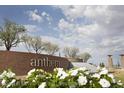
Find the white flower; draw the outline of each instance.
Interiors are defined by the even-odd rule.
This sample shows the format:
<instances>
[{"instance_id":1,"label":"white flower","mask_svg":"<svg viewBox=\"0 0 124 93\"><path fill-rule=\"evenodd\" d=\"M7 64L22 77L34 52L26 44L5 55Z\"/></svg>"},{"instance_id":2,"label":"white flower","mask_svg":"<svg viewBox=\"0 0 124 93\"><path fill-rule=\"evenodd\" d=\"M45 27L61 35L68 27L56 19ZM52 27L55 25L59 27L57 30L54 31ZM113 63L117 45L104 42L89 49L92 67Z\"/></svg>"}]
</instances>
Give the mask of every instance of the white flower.
<instances>
[{"instance_id":1,"label":"white flower","mask_svg":"<svg viewBox=\"0 0 124 93\"><path fill-rule=\"evenodd\" d=\"M100 69L103 71L108 69L105 68L105 67Z\"/></svg>"},{"instance_id":2,"label":"white flower","mask_svg":"<svg viewBox=\"0 0 124 93\"><path fill-rule=\"evenodd\" d=\"M67 73L63 72L60 77L60 79L64 79L69 75Z\"/></svg>"},{"instance_id":3,"label":"white flower","mask_svg":"<svg viewBox=\"0 0 124 93\"><path fill-rule=\"evenodd\" d=\"M35 73L36 69L33 69L28 72L28 76L30 76L34 71Z\"/></svg>"},{"instance_id":4,"label":"white flower","mask_svg":"<svg viewBox=\"0 0 124 93\"><path fill-rule=\"evenodd\" d=\"M115 82L114 75L112 74L108 74L108 75L112 80L114 84Z\"/></svg>"},{"instance_id":5,"label":"white flower","mask_svg":"<svg viewBox=\"0 0 124 93\"><path fill-rule=\"evenodd\" d=\"M91 83L94 81L90 80L90 84Z\"/></svg>"},{"instance_id":6,"label":"white flower","mask_svg":"<svg viewBox=\"0 0 124 93\"><path fill-rule=\"evenodd\" d=\"M31 81L35 83L37 81L35 80Z\"/></svg>"},{"instance_id":7,"label":"white flower","mask_svg":"<svg viewBox=\"0 0 124 93\"><path fill-rule=\"evenodd\" d=\"M64 71L62 70L64 69L58 69L57 77L60 77L60 79L63 79L69 75Z\"/></svg>"},{"instance_id":8,"label":"white flower","mask_svg":"<svg viewBox=\"0 0 124 93\"><path fill-rule=\"evenodd\" d=\"M10 71L5 75L9 78L14 78L15 77L15 73L14 73Z\"/></svg>"},{"instance_id":9,"label":"white flower","mask_svg":"<svg viewBox=\"0 0 124 93\"><path fill-rule=\"evenodd\" d=\"M57 70L58 71L57 76L58 77L62 75L63 71L63 69L59 68L55 70Z\"/></svg>"},{"instance_id":10,"label":"white flower","mask_svg":"<svg viewBox=\"0 0 124 93\"><path fill-rule=\"evenodd\" d=\"M38 88L45 88L46 84L46 82L44 82L40 84Z\"/></svg>"},{"instance_id":11,"label":"white flower","mask_svg":"<svg viewBox=\"0 0 124 93\"><path fill-rule=\"evenodd\" d=\"M2 79L6 76L7 72L8 71L2 71L4 72L0 75L0 79Z\"/></svg>"},{"instance_id":12,"label":"white flower","mask_svg":"<svg viewBox=\"0 0 124 93\"><path fill-rule=\"evenodd\" d=\"M114 78L113 74L108 74L108 76L113 79L114 79Z\"/></svg>"},{"instance_id":13,"label":"white flower","mask_svg":"<svg viewBox=\"0 0 124 93\"><path fill-rule=\"evenodd\" d=\"M6 85L6 80L4 78L1 83L3 86Z\"/></svg>"},{"instance_id":14,"label":"white flower","mask_svg":"<svg viewBox=\"0 0 124 93\"><path fill-rule=\"evenodd\" d=\"M113 83L116 83L116 80L114 79L112 79Z\"/></svg>"},{"instance_id":15,"label":"white flower","mask_svg":"<svg viewBox=\"0 0 124 93\"><path fill-rule=\"evenodd\" d=\"M110 82L108 80L104 79L100 79L99 83L103 88L107 88L110 87Z\"/></svg>"},{"instance_id":16,"label":"white flower","mask_svg":"<svg viewBox=\"0 0 124 93\"><path fill-rule=\"evenodd\" d=\"M124 84L120 82L116 83L121 86L122 85Z\"/></svg>"},{"instance_id":17,"label":"white flower","mask_svg":"<svg viewBox=\"0 0 124 93\"><path fill-rule=\"evenodd\" d=\"M7 89L8 88L17 81L14 79L7 85Z\"/></svg>"},{"instance_id":18,"label":"white flower","mask_svg":"<svg viewBox=\"0 0 124 93\"><path fill-rule=\"evenodd\" d=\"M0 79L3 79L3 77L4 76L0 75Z\"/></svg>"},{"instance_id":19,"label":"white flower","mask_svg":"<svg viewBox=\"0 0 124 93\"><path fill-rule=\"evenodd\" d=\"M88 76L89 72L90 71L85 71L85 75L86 73Z\"/></svg>"},{"instance_id":20,"label":"white flower","mask_svg":"<svg viewBox=\"0 0 124 93\"><path fill-rule=\"evenodd\" d=\"M96 73L92 75L92 77L97 78L99 79L100 77L100 75Z\"/></svg>"},{"instance_id":21,"label":"white flower","mask_svg":"<svg viewBox=\"0 0 124 93\"><path fill-rule=\"evenodd\" d=\"M86 67L82 67L78 68L78 70L85 71L87 70Z\"/></svg>"},{"instance_id":22,"label":"white flower","mask_svg":"<svg viewBox=\"0 0 124 93\"><path fill-rule=\"evenodd\" d=\"M55 68L54 71L59 71L57 72L62 71L63 71L63 68Z\"/></svg>"},{"instance_id":23,"label":"white flower","mask_svg":"<svg viewBox=\"0 0 124 93\"><path fill-rule=\"evenodd\" d=\"M86 85L87 81L87 80L86 76L79 76L78 81L79 85Z\"/></svg>"},{"instance_id":24,"label":"white flower","mask_svg":"<svg viewBox=\"0 0 124 93\"><path fill-rule=\"evenodd\" d=\"M36 79L37 78L41 75L36 75Z\"/></svg>"},{"instance_id":25,"label":"white flower","mask_svg":"<svg viewBox=\"0 0 124 93\"><path fill-rule=\"evenodd\" d=\"M77 68L76 70L72 70L70 71L71 75L72 76L76 76L78 72Z\"/></svg>"},{"instance_id":26,"label":"white flower","mask_svg":"<svg viewBox=\"0 0 124 93\"><path fill-rule=\"evenodd\" d=\"M106 68L102 68L100 72L100 75L104 74L108 74L108 70Z\"/></svg>"},{"instance_id":27,"label":"white flower","mask_svg":"<svg viewBox=\"0 0 124 93\"><path fill-rule=\"evenodd\" d=\"M100 70L102 68L99 66L97 66L97 70Z\"/></svg>"},{"instance_id":28,"label":"white flower","mask_svg":"<svg viewBox=\"0 0 124 93\"><path fill-rule=\"evenodd\" d=\"M13 79L11 82L11 84L15 83L16 81L16 79Z\"/></svg>"},{"instance_id":29,"label":"white flower","mask_svg":"<svg viewBox=\"0 0 124 93\"><path fill-rule=\"evenodd\" d=\"M117 83L117 84L121 86L122 85L123 85L120 79Z\"/></svg>"},{"instance_id":30,"label":"white flower","mask_svg":"<svg viewBox=\"0 0 124 93\"><path fill-rule=\"evenodd\" d=\"M1 79L5 78L3 77L14 78L15 77L15 73L14 73L11 71L6 72L8 71L4 71L0 76Z\"/></svg>"}]
</instances>

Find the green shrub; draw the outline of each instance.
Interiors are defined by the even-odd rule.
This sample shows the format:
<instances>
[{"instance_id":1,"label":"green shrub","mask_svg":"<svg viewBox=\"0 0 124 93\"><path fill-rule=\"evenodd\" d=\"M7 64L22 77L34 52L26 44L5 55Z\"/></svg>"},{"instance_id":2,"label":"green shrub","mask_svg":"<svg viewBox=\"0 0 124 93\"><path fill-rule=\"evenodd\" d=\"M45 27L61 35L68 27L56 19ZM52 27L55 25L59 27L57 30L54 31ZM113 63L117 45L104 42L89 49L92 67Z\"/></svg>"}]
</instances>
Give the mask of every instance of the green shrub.
<instances>
[{"instance_id":1,"label":"green shrub","mask_svg":"<svg viewBox=\"0 0 124 93\"><path fill-rule=\"evenodd\" d=\"M113 75L107 72L109 71L105 68L100 67L98 68L96 73L92 73L89 71L84 67L80 68L75 68L68 70L63 70L63 68L55 68L53 72L54 73L49 73L44 71L40 69L33 69L29 71L27 75L25 80L16 79L15 76L15 75L11 70L5 71L0 75L1 83L1 87L6 88L120 88L124 87L124 86L120 81L116 81Z\"/></svg>"}]
</instances>

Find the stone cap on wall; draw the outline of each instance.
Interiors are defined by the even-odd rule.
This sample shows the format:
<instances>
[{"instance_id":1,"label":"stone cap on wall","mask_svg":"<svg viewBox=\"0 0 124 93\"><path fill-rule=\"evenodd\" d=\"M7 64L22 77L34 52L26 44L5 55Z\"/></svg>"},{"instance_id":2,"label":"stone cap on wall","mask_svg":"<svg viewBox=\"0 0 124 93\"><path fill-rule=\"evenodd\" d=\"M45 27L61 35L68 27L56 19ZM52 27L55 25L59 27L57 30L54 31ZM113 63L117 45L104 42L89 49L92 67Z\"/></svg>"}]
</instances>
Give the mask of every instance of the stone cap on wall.
<instances>
[{"instance_id":1,"label":"stone cap on wall","mask_svg":"<svg viewBox=\"0 0 124 93\"><path fill-rule=\"evenodd\" d=\"M122 56L124 56L124 54L119 55Z\"/></svg>"},{"instance_id":2,"label":"stone cap on wall","mask_svg":"<svg viewBox=\"0 0 124 93\"><path fill-rule=\"evenodd\" d=\"M1 52L5 53L3 52L10 53L15 53L19 54L17 53L22 54L27 54L31 55L29 54L36 55L40 55L52 57L62 58L67 59L66 57L62 57L54 55L43 54L39 53L26 52L18 51L5 51L7 50L3 51L5 50L0 50L0 52Z\"/></svg>"},{"instance_id":3,"label":"stone cap on wall","mask_svg":"<svg viewBox=\"0 0 124 93\"><path fill-rule=\"evenodd\" d=\"M111 57L113 55L107 55Z\"/></svg>"},{"instance_id":4,"label":"stone cap on wall","mask_svg":"<svg viewBox=\"0 0 124 93\"><path fill-rule=\"evenodd\" d=\"M69 61L74 62L81 62L86 63L82 60L84 59L76 58L67 58Z\"/></svg>"}]
</instances>

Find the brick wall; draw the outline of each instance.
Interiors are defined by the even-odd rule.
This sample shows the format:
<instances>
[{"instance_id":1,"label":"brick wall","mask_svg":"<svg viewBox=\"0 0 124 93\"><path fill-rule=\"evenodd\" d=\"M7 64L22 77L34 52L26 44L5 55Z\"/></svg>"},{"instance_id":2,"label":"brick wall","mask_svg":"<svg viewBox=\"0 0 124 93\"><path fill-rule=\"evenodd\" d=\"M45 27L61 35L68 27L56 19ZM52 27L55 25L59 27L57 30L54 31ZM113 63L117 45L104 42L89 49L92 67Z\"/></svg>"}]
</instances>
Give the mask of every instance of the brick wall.
<instances>
[{"instance_id":1,"label":"brick wall","mask_svg":"<svg viewBox=\"0 0 124 93\"><path fill-rule=\"evenodd\" d=\"M65 58L54 56L40 54L30 53L22 52L18 52L10 51L12 52L8 51L0 51L0 72L2 72L4 70L9 68L18 75L26 75L28 71L34 68L40 68L44 69L44 70L49 72L54 71L52 70L56 67L53 65L50 67L36 66L34 67L30 65L31 61L31 59L39 59L47 57L49 60L53 60L58 61L60 65L58 66L63 68L66 69L69 67L70 63L66 58Z\"/></svg>"}]
</instances>

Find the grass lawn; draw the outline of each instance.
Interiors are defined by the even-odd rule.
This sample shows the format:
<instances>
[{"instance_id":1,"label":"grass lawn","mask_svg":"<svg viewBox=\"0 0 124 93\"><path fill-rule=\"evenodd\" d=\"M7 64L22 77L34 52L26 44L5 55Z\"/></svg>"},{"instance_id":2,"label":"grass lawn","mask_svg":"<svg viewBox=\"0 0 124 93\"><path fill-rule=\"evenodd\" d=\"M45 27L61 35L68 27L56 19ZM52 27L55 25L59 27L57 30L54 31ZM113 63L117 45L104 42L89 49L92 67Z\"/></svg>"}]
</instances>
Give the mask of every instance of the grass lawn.
<instances>
[{"instance_id":1,"label":"grass lawn","mask_svg":"<svg viewBox=\"0 0 124 93\"><path fill-rule=\"evenodd\" d=\"M119 80L121 80L124 84L124 70L115 70L114 73L116 79Z\"/></svg>"}]
</instances>

